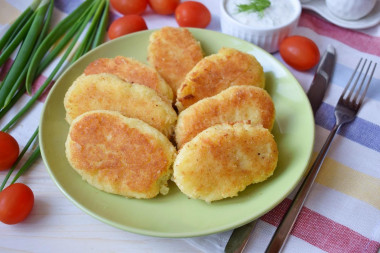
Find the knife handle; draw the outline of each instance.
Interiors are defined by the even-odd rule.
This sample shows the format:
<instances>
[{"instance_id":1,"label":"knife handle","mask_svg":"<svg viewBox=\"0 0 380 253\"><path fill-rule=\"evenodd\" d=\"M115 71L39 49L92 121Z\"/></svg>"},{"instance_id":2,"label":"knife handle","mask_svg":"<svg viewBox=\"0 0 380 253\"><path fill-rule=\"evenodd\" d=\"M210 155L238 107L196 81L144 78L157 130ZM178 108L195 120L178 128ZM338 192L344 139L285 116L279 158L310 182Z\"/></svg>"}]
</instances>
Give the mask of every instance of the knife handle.
<instances>
[{"instance_id":1,"label":"knife handle","mask_svg":"<svg viewBox=\"0 0 380 253\"><path fill-rule=\"evenodd\" d=\"M291 205L287 211L282 221L276 230L265 252L268 253L276 253L280 252L283 248L295 223L298 216L311 189L319 171L330 147L332 141L336 133L339 129L341 125L336 124L331 131L326 141L315 160L301 185L294 198Z\"/></svg>"},{"instance_id":2,"label":"knife handle","mask_svg":"<svg viewBox=\"0 0 380 253\"><path fill-rule=\"evenodd\" d=\"M257 222L257 220L255 220L245 225L235 229L231 235L229 240L225 248L224 252L227 253L239 253L243 252L244 249Z\"/></svg>"}]
</instances>

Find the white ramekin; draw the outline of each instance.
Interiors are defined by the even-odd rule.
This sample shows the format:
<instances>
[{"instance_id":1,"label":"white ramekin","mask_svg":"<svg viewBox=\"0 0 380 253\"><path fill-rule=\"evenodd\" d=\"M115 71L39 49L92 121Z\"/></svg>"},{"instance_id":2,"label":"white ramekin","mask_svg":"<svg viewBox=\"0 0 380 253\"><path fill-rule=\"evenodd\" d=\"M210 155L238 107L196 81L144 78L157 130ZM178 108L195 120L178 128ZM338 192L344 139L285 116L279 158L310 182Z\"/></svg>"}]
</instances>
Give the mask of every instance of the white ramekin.
<instances>
[{"instance_id":1,"label":"white ramekin","mask_svg":"<svg viewBox=\"0 0 380 253\"><path fill-rule=\"evenodd\" d=\"M331 13L338 17L339 18L347 20L357 20L362 18L371 12L375 5L377 0L326 0L326 5Z\"/></svg>"},{"instance_id":2,"label":"white ramekin","mask_svg":"<svg viewBox=\"0 0 380 253\"><path fill-rule=\"evenodd\" d=\"M239 22L229 15L226 9L226 2L229 0L221 0L220 8L221 14L220 19L222 32L231 35L248 41L258 46L271 53L278 51L281 41L291 34L296 27L301 13L302 8L299 0L285 0L292 2L295 8L295 12L294 18L287 23L277 27L269 28L257 28L243 24Z\"/></svg>"}]
</instances>

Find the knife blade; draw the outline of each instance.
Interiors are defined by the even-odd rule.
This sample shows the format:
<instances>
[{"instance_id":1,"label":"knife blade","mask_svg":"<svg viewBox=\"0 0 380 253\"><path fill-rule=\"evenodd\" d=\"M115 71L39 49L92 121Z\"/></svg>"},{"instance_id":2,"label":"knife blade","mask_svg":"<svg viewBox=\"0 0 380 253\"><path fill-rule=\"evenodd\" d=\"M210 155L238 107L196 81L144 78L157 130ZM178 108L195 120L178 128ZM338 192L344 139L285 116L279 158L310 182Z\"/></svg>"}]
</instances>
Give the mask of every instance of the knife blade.
<instances>
[{"instance_id":1,"label":"knife blade","mask_svg":"<svg viewBox=\"0 0 380 253\"><path fill-rule=\"evenodd\" d=\"M312 81L309 89L307 93L308 98L310 102L314 115L317 111L322 103L322 102L334 69L336 57L335 48L329 44L321 59L317 67L317 69ZM250 235L256 224L257 220L254 221L243 226L235 229L231 235L229 240L225 248L225 253L242 253L249 239Z\"/></svg>"},{"instance_id":2,"label":"knife blade","mask_svg":"<svg viewBox=\"0 0 380 253\"><path fill-rule=\"evenodd\" d=\"M336 57L335 53L335 49L332 45L328 45L327 49L322 57L318 66L310 87L307 93L308 100L309 99L314 115L322 103L325 93L328 87L329 82L331 78L335 64L335 59Z\"/></svg>"}]
</instances>

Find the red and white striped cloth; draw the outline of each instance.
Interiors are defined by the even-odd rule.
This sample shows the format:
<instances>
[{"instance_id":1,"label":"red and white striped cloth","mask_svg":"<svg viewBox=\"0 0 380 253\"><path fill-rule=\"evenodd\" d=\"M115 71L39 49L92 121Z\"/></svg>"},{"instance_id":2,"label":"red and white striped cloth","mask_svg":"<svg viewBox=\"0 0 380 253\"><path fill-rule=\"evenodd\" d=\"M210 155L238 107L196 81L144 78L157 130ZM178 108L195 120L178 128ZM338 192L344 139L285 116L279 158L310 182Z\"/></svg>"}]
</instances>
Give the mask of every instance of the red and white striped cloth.
<instances>
[{"instance_id":1,"label":"red and white striped cloth","mask_svg":"<svg viewBox=\"0 0 380 253\"><path fill-rule=\"evenodd\" d=\"M283 252L378 252L380 245L380 99L380 67L375 74L364 105L353 123L343 128L335 139L314 186L296 223ZM303 11L295 34L306 36L316 42L322 53L330 43L337 49L337 63L332 81L321 107L316 116L316 139L314 147L315 155L321 148L334 122L333 110L347 80L360 58L365 57L380 64L380 26L359 30L345 29L332 24L310 11ZM263 252L287 209L293 197L293 193L271 211L260 218L247 246L246 252ZM222 252L231 233L229 231L204 237L180 239L205 252ZM15 17L31 0L0 0L0 35ZM26 142L31 132L38 124L39 116L43 99L13 132L16 138ZM173 16L156 15L148 9L145 17L149 30L166 26L177 26ZM219 14L219 0L198 0L206 5L212 13L212 22L207 29L220 31ZM76 7L78 1L72 0L56 1L57 20ZM315 70L300 72L288 67L307 92ZM38 184L38 174L36 179L32 172L26 175L31 184ZM113 11L112 20L121 15ZM284 63L279 54L275 52L274 56ZM41 76L36 84L44 82L44 76ZM5 173L0 172L0 180L4 177ZM0 124L7 122L7 116ZM26 95L20 105L27 99ZM17 111L17 104L13 111Z\"/></svg>"}]
</instances>

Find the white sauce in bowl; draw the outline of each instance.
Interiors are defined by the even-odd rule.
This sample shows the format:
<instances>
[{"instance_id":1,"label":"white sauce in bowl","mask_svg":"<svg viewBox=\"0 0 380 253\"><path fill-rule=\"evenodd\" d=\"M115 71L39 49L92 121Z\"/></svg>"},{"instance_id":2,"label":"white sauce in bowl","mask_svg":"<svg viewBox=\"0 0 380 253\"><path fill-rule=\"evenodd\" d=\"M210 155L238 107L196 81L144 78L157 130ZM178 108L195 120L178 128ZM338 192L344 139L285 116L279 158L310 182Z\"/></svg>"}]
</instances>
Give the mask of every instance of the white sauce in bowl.
<instances>
[{"instance_id":1,"label":"white sauce in bowl","mask_svg":"<svg viewBox=\"0 0 380 253\"><path fill-rule=\"evenodd\" d=\"M248 0L227 0L225 7L228 14L233 18L240 23L257 28L273 28L282 26L287 24L293 20L296 14L296 9L292 1L286 0L270 0L271 5L262 12L262 14L255 12L239 12L238 7L239 4L248 4L252 1Z\"/></svg>"}]
</instances>

